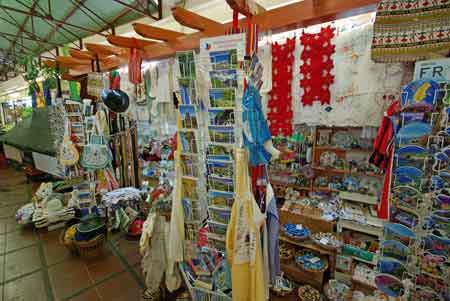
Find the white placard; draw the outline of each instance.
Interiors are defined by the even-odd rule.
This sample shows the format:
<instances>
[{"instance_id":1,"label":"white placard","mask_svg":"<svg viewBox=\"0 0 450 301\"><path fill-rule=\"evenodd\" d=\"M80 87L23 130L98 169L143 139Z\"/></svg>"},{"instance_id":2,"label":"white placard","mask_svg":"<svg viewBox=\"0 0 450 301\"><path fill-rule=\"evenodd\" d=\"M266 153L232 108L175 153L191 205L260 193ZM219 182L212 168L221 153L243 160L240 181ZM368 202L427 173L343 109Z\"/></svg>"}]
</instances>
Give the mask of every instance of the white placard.
<instances>
[{"instance_id":1,"label":"white placard","mask_svg":"<svg viewBox=\"0 0 450 301\"><path fill-rule=\"evenodd\" d=\"M414 80L423 79L432 79L436 81L441 82L450 81L450 58L444 58L446 59L429 60L416 62L415 66L414 75Z\"/></svg>"},{"instance_id":2,"label":"white placard","mask_svg":"<svg viewBox=\"0 0 450 301\"><path fill-rule=\"evenodd\" d=\"M33 152L32 155L35 167L37 169L52 175L59 177L64 177L64 172L63 167L58 164L58 160L54 157L49 156L41 153Z\"/></svg>"},{"instance_id":3,"label":"white placard","mask_svg":"<svg viewBox=\"0 0 450 301\"><path fill-rule=\"evenodd\" d=\"M240 34L235 34L203 39L200 40L200 55L204 58L209 59L208 56L210 52L222 51L226 50L235 49L237 50L237 57L238 61L243 61L245 55L246 45L246 36L245 32Z\"/></svg>"}]
</instances>

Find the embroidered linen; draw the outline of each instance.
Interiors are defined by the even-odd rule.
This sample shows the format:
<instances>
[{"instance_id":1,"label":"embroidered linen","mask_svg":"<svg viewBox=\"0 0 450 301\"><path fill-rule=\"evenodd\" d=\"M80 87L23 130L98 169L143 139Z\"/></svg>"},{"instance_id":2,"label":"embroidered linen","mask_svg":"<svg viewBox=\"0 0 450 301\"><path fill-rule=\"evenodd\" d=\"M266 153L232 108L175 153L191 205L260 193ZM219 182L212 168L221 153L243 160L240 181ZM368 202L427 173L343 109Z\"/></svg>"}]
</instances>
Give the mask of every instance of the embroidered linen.
<instances>
[{"instance_id":1,"label":"embroidered linen","mask_svg":"<svg viewBox=\"0 0 450 301\"><path fill-rule=\"evenodd\" d=\"M337 62L333 71L335 75L335 83L330 87L331 99L329 106L323 106L319 103L315 103L311 106L305 106L299 101L294 101L294 123L306 123L314 125L367 126L374 126L378 127L384 112L390 104L392 100L397 98L401 90L402 82L412 74L412 67L401 63L391 63L387 64L375 63L370 58L370 47L373 31L373 25L368 24L340 34L333 39L337 50L332 59ZM303 47L297 47L295 58L296 69L299 63ZM299 85L293 85L293 89L300 89L294 92L294 96L302 95L303 91ZM385 97L393 94L395 97ZM295 77L300 75L296 72Z\"/></svg>"},{"instance_id":2,"label":"embroidered linen","mask_svg":"<svg viewBox=\"0 0 450 301\"><path fill-rule=\"evenodd\" d=\"M295 38L288 38L284 44L278 44L276 41L272 46L272 90L270 93L270 99L268 103L269 112L267 114L271 134L275 136L281 133L286 136L290 136L293 130L292 125L293 112L292 107L292 96L291 92L292 76L294 57L293 53L295 48Z\"/></svg>"},{"instance_id":3,"label":"embroidered linen","mask_svg":"<svg viewBox=\"0 0 450 301\"><path fill-rule=\"evenodd\" d=\"M334 36L334 28L329 26L321 28L318 34L303 33L300 39L303 49L301 56L303 63L299 69L303 76L300 82L300 84L304 91L302 102L305 106L314 104L312 102L320 101L321 105L329 104L331 99L330 92L330 86L334 81L334 76L331 72L334 65L331 57L335 51L335 46L331 43Z\"/></svg>"},{"instance_id":4,"label":"embroidered linen","mask_svg":"<svg viewBox=\"0 0 450 301\"><path fill-rule=\"evenodd\" d=\"M436 53L447 54L450 47L450 0L381 0L378 5L374 29L374 33L372 47L372 57L374 61L381 62L390 62L413 61L430 58L430 53Z\"/></svg>"}]
</instances>

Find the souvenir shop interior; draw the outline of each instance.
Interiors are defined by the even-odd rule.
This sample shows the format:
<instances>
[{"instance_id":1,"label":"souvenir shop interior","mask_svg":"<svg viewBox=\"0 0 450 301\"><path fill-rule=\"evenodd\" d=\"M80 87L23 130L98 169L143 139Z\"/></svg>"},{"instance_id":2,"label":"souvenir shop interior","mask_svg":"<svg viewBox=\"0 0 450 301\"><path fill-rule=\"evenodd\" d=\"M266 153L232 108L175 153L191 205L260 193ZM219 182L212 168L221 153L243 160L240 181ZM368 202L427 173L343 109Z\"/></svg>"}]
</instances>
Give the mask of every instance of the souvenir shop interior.
<instances>
[{"instance_id":1,"label":"souvenir shop interior","mask_svg":"<svg viewBox=\"0 0 450 301\"><path fill-rule=\"evenodd\" d=\"M220 21L191 3L176 3L154 23L134 22L130 35L107 34L107 43L83 43L82 49L65 47L55 60L26 61L25 78L30 86L33 112L0 137L4 151L0 158L0 175L9 163L24 169L33 187L32 195L15 212L15 223L40 233L57 232L60 244L77 260L93 262L101 259L117 235L125 236L139 254L140 300L249 301L278 300L323 301L450 301L450 1L421 0L301 1L214 0L216 6L230 15ZM59 83L52 88L31 75L45 65L44 75L53 75Z\"/></svg>"}]
</instances>

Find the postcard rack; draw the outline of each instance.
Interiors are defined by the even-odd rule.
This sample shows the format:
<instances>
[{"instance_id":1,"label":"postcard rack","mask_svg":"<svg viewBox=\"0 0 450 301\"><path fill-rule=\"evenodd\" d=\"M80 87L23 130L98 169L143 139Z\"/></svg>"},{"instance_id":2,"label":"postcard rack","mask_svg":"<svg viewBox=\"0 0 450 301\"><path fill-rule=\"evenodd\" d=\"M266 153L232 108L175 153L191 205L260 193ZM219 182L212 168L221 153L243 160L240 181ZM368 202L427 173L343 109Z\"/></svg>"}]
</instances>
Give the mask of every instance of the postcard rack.
<instances>
[{"instance_id":1,"label":"postcard rack","mask_svg":"<svg viewBox=\"0 0 450 301\"><path fill-rule=\"evenodd\" d=\"M450 278L450 226L450 196L448 190L450 186L449 160L450 138L450 116L449 87L430 80L416 80L405 87L401 97L401 111L398 117L401 126L395 137L395 152L392 170L390 222L384 225L384 234L381 246L381 257L378 264L379 273L374 281L379 289L391 297L408 296L415 300L441 300L449 298Z\"/></svg>"}]
</instances>

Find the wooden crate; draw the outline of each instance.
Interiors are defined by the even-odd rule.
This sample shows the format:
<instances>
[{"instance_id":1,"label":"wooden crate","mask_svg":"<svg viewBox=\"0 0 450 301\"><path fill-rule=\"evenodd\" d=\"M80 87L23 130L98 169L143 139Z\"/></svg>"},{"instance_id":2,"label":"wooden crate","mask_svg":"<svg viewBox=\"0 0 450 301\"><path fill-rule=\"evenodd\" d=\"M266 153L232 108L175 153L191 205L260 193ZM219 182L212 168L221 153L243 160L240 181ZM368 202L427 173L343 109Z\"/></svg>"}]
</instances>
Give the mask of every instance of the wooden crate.
<instances>
[{"instance_id":1,"label":"wooden crate","mask_svg":"<svg viewBox=\"0 0 450 301\"><path fill-rule=\"evenodd\" d=\"M288 264L281 263L281 269L289 279L295 282L302 284L308 284L314 287L320 291L322 291L324 279L324 277L326 270L322 272L312 272L301 269L301 268L293 262Z\"/></svg>"},{"instance_id":2,"label":"wooden crate","mask_svg":"<svg viewBox=\"0 0 450 301\"><path fill-rule=\"evenodd\" d=\"M312 233L325 232L330 232L335 233L336 224L334 221L330 222L323 219L319 216L310 215L293 213L289 211L281 210L279 211L280 223L283 225L289 223L297 224L301 224L308 228Z\"/></svg>"}]
</instances>

